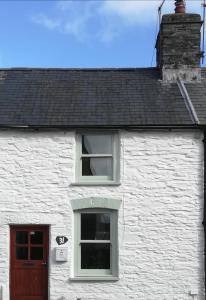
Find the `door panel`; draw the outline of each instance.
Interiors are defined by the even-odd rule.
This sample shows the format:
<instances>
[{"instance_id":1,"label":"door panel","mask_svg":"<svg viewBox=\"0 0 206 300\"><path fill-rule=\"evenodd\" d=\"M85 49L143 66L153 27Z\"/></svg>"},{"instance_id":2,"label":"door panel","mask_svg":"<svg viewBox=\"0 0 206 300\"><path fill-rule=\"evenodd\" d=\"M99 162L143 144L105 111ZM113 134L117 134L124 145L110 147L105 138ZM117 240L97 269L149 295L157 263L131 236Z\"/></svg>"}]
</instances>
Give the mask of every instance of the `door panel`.
<instances>
[{"instance_id":1,"label":"door panel","mask_svg":"<svg viewBox=\"0 0 206 300\"><path fill-rule=\"evenodd\" d=\"M11 226L11 263L10 268L11 282L10 286L11 290L11 300L48 300L48 226Z\"/></svg>"}]
</instances>

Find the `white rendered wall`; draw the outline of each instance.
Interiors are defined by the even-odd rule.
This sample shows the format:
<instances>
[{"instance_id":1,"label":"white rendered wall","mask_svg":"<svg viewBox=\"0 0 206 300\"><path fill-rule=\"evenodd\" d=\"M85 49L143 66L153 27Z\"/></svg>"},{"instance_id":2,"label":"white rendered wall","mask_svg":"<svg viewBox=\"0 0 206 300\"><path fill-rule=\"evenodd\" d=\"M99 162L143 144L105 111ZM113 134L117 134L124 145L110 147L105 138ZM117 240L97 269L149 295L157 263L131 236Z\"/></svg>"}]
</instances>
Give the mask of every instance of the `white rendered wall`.
<instances>
[{"instance_id":1,"label":"white rendered wall","mask_svg":"<svg viewBox=\"0 0 206 300\"><path fill-rule=\"evenodd\" d=\"M121 186L90 186L71 186L74 181L75 137L74 132L52 131L45 132L13 131L0 131L0 286L3 286L4 300L9 300L9 224L50 224L50 251L49 286L50 300L108 300L190 300L194 299L203 300L204 284L204 276L203 253L204 248L202 223L203 217L203 150L202 135L199 131L193 132L187 131L121 132ZM120 199L122 202L119 213L119 256L120 280L116 282L73 282L69 280L72 275L73 215L70 203L71 199L85 198L92 196L97 196ZM67 263L56 263L54 259L54 249L57 245L55 239L58 234L68 236L69 258ZM197 297L190 295L191 290L198 293Z\"/></svg>"}]
</instances>

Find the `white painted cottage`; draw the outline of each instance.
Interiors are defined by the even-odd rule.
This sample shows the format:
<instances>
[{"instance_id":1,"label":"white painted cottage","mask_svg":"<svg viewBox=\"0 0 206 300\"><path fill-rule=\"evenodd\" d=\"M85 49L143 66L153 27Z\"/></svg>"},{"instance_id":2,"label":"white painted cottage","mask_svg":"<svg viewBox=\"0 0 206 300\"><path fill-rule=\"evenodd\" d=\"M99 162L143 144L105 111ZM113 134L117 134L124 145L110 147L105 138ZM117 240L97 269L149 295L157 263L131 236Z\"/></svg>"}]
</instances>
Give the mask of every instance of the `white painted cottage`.
<instances>
[{"instance_id":1,"label":"white painted cottage","mask_svg":"<svg viewBox=\"0 0 206 300\"><path fill-rule=\"evenodd\" d=\"M157 68L105 69L0 69L0 284L0 300L178 300L205 300L204 225L204 134L206 122L206 69L200 67L200 35L201 21L199 15L179 12L178 7L181 1L177 1L176 14L163 15L157 46Z\"/></svg>"}]
</instances>

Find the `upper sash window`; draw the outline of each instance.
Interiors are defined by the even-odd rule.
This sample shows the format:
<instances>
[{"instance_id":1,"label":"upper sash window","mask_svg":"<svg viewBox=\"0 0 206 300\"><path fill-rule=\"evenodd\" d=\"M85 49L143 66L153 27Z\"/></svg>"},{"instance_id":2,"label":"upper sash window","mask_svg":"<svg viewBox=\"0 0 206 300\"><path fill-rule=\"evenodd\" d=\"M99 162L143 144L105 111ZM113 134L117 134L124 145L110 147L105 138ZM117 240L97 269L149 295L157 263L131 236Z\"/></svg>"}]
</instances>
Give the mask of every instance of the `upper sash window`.
<instances>
[{"instance_id":1,"label":"upper sash window","mask_svg":"<svg viewBox=\"0 0 206 300\"><path fill-rule=\"evenodd\" d=\"M77 157L76 180L77 182L116 183L119 178L119 143L117 134L93 133L87 133L83 134L77 134Z\"/></svg>"}]
</instances>

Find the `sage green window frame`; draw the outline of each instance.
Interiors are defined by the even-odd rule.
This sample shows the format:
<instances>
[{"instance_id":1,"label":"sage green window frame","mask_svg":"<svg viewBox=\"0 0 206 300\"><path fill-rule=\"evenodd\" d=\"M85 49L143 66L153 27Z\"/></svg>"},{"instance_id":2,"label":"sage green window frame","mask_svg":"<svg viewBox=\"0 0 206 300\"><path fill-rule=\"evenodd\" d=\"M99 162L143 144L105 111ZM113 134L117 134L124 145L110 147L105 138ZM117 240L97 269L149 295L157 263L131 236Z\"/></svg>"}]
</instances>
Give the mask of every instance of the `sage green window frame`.
<instances>
[{"instance_id":1,"label":"sage green window frame","mask_svg":"<svg viewBox=\"0 0 206 300\"><path fill-rule=\"evenodd\" d=\"M118 132L92 131L86 132L88 131L84 132L77 132L76 135L76 162L75 179L75 183L86 184L90 185L91 184L119 184L120 178L120 143L119 136ZM112 153L110 154L82 154L82 136L84 135L96 135L100 136L103 135L107 135L112 137ZM82 173L82 158L84 157L99 158L112 158L112 176L83 176Z\"/></svg>"},{"instance_id":2,"label":"sage green window frame","mask_svg":"<svg viewBox=\"0 0 206 300\"><path fill-rule=\"evenodd\" d=\"M74 270L74 278L82 280L109 280L111 279L118 280L118 211L113 209L97 208L87 208L83 209L74 211ZM105 213L110 214L110 240L89 240L81 241L81 213ZM110 269L81 269L81 243L105 243L110 244Z\"/></svg>"}]
</instances>

